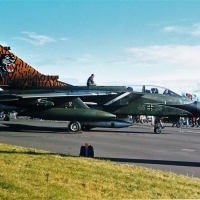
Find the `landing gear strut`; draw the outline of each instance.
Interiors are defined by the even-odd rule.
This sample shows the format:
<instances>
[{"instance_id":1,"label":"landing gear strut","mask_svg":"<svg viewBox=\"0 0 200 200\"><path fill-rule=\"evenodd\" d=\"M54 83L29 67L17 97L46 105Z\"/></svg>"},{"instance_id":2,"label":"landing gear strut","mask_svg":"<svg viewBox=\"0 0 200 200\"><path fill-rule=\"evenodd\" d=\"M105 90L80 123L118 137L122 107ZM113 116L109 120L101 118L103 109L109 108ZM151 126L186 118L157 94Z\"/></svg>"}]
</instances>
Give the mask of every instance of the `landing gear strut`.
<instances>
[{"instance_id":1,"label":"landing gear strut","mask_svg":"<svg viewBox=\"0 0 200 200\"><path fill-rule=\"evenodd\" d=\"M161 134L163 128L164 128L161 121L160 117L156 117L154 127L154 133L159 134Z\"/></svg>"}]
</instances>

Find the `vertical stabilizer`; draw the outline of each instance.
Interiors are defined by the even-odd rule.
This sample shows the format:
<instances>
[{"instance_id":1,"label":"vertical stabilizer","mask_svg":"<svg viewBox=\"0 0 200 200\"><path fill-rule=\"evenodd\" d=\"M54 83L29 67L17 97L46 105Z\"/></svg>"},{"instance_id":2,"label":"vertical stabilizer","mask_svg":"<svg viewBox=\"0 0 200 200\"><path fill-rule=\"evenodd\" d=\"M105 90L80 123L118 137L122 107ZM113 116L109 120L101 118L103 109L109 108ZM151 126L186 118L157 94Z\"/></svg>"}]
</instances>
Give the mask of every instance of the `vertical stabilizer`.
<instances>
[{"instance_id":1,"label":"vertical stabilizer","mask_svg":"<svg viewBox=\"0 0 200 200\"><path fill-rule=\"evenodd\" d=\"M19 86L31 86L44 87L63 86L67 86L67 84L59 81L58 82L59 76L44 75L39 72L29 65L12 53L10 51L10 47L4 47L0 45L0 85Z\"/></svg>"}]
</instances>

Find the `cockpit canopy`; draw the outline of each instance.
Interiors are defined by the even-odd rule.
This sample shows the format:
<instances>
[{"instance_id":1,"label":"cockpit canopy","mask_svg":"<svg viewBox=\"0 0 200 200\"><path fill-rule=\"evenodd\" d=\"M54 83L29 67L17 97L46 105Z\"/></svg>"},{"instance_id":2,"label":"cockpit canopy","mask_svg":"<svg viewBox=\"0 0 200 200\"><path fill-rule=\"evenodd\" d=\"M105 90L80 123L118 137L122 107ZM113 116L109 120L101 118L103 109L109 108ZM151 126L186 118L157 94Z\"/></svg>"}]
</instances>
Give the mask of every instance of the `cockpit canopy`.
<instances>
[{"instance_id":1,"label":"cockpit canopy","mask_svg":"<svg viewBox=\"0 0 200 200\"><path fill-rule=\"evenodd\" d=\"M127 86L127 91L133 92L131 91L137 92L148 93L163 94L175 97L180 97L182 96L166 88L158 86L146 85L136 85L132 86Z\"/></svg>"}]
</instances>

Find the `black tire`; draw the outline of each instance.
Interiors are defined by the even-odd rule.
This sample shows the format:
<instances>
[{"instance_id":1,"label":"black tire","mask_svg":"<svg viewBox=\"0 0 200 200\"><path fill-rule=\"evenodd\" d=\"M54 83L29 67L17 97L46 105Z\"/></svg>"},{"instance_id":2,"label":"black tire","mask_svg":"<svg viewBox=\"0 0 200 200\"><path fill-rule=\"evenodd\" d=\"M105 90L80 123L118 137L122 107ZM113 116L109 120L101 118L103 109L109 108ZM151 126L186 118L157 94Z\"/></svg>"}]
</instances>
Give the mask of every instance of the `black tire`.
<instances>
[{"instance_id":1,"label":"black tire","mask_svg":"<svg viewBox=\"0 0 200 200\"><path fill-rule=\"evenodd\" d=\"M154 133L158 134L162 134L160 133L162 132L160 127L156 127L155 129L154 127Z\"/></svg>"},{"instance_id":2,"label":"black tire","mask_svg":"<svg viewBox=\"0 0 200 200\"><path fill-rule=\"evenodd\" d=\"M81 130L81 124L77 121L72 121L74 122L70 122L68 128L70 132L77 132Z\"/></svg>"}]
</instances>

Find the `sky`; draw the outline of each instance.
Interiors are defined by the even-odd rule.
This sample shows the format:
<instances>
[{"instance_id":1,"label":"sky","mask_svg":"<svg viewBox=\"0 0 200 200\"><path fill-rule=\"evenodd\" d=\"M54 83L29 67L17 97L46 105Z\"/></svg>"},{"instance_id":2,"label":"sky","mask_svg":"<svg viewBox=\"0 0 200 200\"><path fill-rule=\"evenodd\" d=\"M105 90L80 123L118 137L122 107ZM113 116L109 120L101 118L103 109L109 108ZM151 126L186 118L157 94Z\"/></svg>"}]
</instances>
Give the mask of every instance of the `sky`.
<instances>
[{"instance_id":1,"label":"sky","mask_svg":"<svg viewBox=\"0 0 200 200\"><path fill-rule=\"evenodd\" d=\"M46 75L59 75L59 80L74 85L86 85L87 78L93 73L95 76L95 82L99 85L156 85L167 87L176 92L185 92L200 95L200 1L188 0L177 1L169 0L90 0L92 1L84 0L80 1L74 0L0 0L1 25L0 30L0 45L6 46L10 46L12 52L40 72Z\"/></svg>"}]
</instances>

